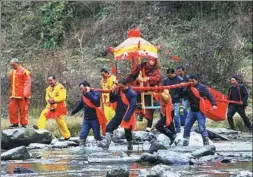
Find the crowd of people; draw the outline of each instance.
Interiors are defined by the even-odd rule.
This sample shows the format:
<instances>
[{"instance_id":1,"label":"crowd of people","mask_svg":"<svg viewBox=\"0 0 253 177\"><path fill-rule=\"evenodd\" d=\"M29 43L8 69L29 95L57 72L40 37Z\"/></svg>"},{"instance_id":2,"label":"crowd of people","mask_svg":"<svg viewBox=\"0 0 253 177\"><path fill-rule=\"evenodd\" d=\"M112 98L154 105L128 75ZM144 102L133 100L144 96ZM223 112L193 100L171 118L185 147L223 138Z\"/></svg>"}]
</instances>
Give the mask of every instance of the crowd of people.
<instances>
[{"instance_id":1,"label":"crowd of people","mask_svg":"<svg viewBox=\"0 0 253 177\"><path fill-rule=\"evenodd\" d=\"M146 131L150 132L153 127L170 138L172 146L178 133L180 133L183 125L184 128L183 139L183 145L188 147L191 129L197 119L199 130L202 136L204 145L208 145L208 136L206 128L206 117L200 107L200 98L204 97L208 99L212 105L213 110L217 109L216 101L205 85L200 82L200 77L196 74L186 75L185 68L179 65L176 69L172 68L167 68L167 76L162 81L157 59L151 58L146 61L138 65L127 77L118 79L106 69L102 68L100 72L101 76L101 88L107 90L111 90L111 93L101 93L95 90L91 90L90 82L84 81L79 84L81 95L80 99L69 113L69 117L84 109L84 118L80 132L80 144L85 144L90 129L92 129L94 137L97 141L102 141L101 130L106 140L107 148L109 148L114 131L120 126L124 128L125 132L125 137L128 143L127 150L133 150L133 144L132 131L136 130L136 121L135 114L147 118L147 126ZM13 58L10 63L12 69L9 74L10 84L10 92L9 115L11 125L10 128L17 128L20 124L24 129L28 124L28 103L31 96L31 76L29 71L21 65L19 59ZM66 102L67 93L65 87L59 83L54 75L49 75L47 79L48 85L45 96L46 103L46 108L42 111L37 124L32 127L36 129L42 129L46 128L46 122L50 119L55 119L58 125L59 130L64 139L68 140L71 136L65 117L68 113ZM231 84L228 94L228 100L241 102L243 104L228 103L227 119L230 129L236 129L232 118L236 112L241 116L246 126L251 133L252 125L245 112L245 108L247 107L248 93L246 88L243 84L239 84L237 77L233 76L229 79ZM155 109L146 109L144 110L137 105L142 99L141 92L134 91L130 86L155 86L159 85L168 86L182 83L191 82L190 86L163 90L159 95L158 99L152 100L158 105L160 105L160 118L154 127L153 122ZM183 116L180 116L180 104L183 108Z\"/></svg>"}]
</instances>

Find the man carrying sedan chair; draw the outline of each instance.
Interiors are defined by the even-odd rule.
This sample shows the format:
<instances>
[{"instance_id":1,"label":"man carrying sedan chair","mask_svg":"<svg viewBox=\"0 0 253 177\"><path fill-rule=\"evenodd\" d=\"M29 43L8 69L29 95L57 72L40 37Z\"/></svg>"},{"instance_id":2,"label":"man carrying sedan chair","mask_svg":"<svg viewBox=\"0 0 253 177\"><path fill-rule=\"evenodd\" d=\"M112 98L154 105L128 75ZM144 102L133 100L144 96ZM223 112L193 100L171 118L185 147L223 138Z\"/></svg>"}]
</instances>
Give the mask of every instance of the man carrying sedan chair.
<instances>
[{"instance_id":1,"label":"man carrying sedan chair","mask_svg":"<svg viewBox=\"0 0 253 177\"><path fill-rule=\"evenodd\" d=\"M137 95L128 85L127 81L125 79L121 79L118 83L118 89L116 86L113 91L110 92L110 102L117 102L117 106L115 111L115 115L107 125L106 130L106 142L108 150L109 148L114 129L115 131L119 126L120 125L124 128L125 132L125 137L128 143L127 150L133 150L133 145L132 130L136 130L136 121L134 113L136 107L136 103Z\"/></svg>"},{"instance_id":2,"label":"man carrying sedan chair","mask_svg":"<svg viewBox=\"0 0 253 177\"><path fill-rule=\"evenodd\" d=\"M93 130L94 138L99 141L101 141L102 140L100 132L100 126L101 126L103 133L103 135L105 135L106 125L106 118L103 112L100 102L100 93L97 91L91 91L90 89L90 85L87 81L83 81L83 82L79 84L79 88L82 94L82 97L72 110L70 115L72 116L82 109L84 108L84 119L83 123L81 127L80 136L80 144L84 146L88 135L91 128Z\"/></svg>"},{"instance_id":3,"label":"man carrying sedan chair","mask_svg":"<svg viewBox=\"0 0 253 177\"><path fill-rule=\"evenodd\" d=\"M206 128L206 116L205 101L203 97L205 97L210 101L213 110L217 110L216 102L213 96L209 91L206 86L200 83L199 82L199 76L195 74L189 76L189 81L193 84L187 87L186 87L184 91L184 95L188 96L189 101L190 105L190 110L186 119L185 124L183 138L184 138L183 142L183 146L187 146L189 145L189 141L191 129L197 119L198 123L199 130L202 136L204 146L205 145L209 145L209 141L208 134Z\"/></svg>"}]
</instances>

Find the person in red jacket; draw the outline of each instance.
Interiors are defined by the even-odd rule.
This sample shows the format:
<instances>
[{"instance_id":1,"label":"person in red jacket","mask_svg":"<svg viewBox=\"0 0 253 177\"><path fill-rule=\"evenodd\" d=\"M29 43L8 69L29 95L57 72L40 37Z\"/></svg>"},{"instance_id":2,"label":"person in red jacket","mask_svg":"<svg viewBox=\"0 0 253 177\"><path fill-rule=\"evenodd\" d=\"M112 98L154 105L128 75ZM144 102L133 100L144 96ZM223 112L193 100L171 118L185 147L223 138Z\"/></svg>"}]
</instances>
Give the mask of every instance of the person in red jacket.
<instances>
[{"instance_id":1,"label":"person in red jacket","mask_svg":"<svg viewBox=\"0 0 253 177\"><path fill-rule=\"evenodd\" d=\"M19 122L25 129L28 123L28 107L29 99L31 96L31 81L30 72L25 68L21 66L20 62L17 58L13 58L10 63L10 64L12 68L9 74L10 86L10 95L9 112L10 122L12 125L8 128L15 128L19 127ZM19 109L20 117L20 122L19 120L18 111Z\"/></svg>"},{"instance_id":2,"label":"person in red jacket","mask_svg":"<svg viewBox=\"0 0 253 177\"><path fill-rule=\"evenodd\" d=\"M136 84L134 84L140 86L142 82L143 86L154 86L159 85L161 79L159 67L158 69L158 62L156 58L150 58L147 62L143 62L139 65L136 68L133 72L128 75L126 79L128 82L132 82L136 81ZM145 109L145 113L144 116L147 120L148 121L146 131L150 133L151 129L153 121L153 115L155 110L153 109ZM140 93L137 92L138 96L138 101L136 102L140 102Z\"/></svg>"}]
</instances>

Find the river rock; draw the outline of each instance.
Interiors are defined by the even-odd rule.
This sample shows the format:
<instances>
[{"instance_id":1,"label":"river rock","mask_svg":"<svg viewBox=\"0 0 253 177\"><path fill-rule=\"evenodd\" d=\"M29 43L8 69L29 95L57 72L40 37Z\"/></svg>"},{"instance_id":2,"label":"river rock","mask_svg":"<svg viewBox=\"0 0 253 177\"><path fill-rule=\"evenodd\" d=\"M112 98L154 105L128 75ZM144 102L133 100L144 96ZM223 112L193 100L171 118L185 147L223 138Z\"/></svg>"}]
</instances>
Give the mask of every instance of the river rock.
<instances>
[{"instance_id":1,"label":"river rock","mask_svg":"<svg viewBox=\"0 0 253 177\"><path fill-rule=\"evenodd\" d=\"M221 134L219 134L212 130L206 129L208 134L208 137L212 140L216 140L220 139L221 140L227 140L225 141L229 140L229 138ZM197 127L194 131L198 133L200 133L199 129Z\"/></svg>"},{"instance_id":2,"label":"river rock","mask_svg":"<svg viewBox=\"0 0 253 177\"><path fill-rule=\"evenodd\" d=\"M125 139L125 132L123 128L120 128L116 129L113 133L113 138L114 140L121 139Z\"/></svg>"},{"instance_id":3,"label":"river rock","mask_svg":"<svg viewBox=\"0 0 253 177\"><path fill-rule=\"evenodd\" d=\"M159 134L157 137L157 141L159 141L162 145L166 146L170 146L169 143L170 145L170 140L168 136L167 138L167 136L163 134Z\"/></svg>"},{"instance_id":4,"label":"river rock","mask_svg":"<svg viewBox=\"0 0 253 177\"><path fill-rule=\"evenodd\" d=\"M32 143L26 148L30 150L35 149L44 149L48 148L48 145L44 144L36 143Z\"/></svg>"},{"instance_id":5,"label":"river rock","mask_svg":"<svg viewBox=\"0 0 253 177\"><path fill-rule=\"evenodd\" d=\"M243 170L245 171L240 171L239 173L235 175L231 175L230 177L252 177L252 172L248 171L247 171Z\"/></svg>"},{"instance_id":6,"label":"river rock","mask_svg":"<svg viewBox=\"0 0 253 177\"><path fill-rule=\"evenodd\" d=\"M152 132L138 131L134 131L133 134L133 139L136 143L140 142L149 141L149 142L156 139L156 137Z\"/></svg>"},{"instance_id":7,"label":"river rock","mask_svg":"<svg viewBox=\"0 0 253 177\"><path fill-rule=\"evenodd\" d=\"M240 135L240 131L232 130L233 129L221 128L209 128L209 130L219 135L227 137L229 139L237 139Z\"/></svg>"},{"instance_id":8,"label":"river rock","mask_svg":"<svg viewBox=\"0 0 253 177\"><path fill-rule=\"evenodd\" d=\"M200 158L199 157L199 162L203 163L204 162L215 162L220 161L220 156L216 155L206 155L208 156L204 156Z\"/></svg>"},{"instance_id":9,"label":"river rock","mask_svg":"<svg viewBox=\"0 0 253 177\"><path fill-rule=\"evenodd\" d=\"M184 153L180 153L167 150L158 150L157 155L157 160L162 163L168 165L189 165L189 155Z\"/></svg>"},{"instance_id":10,"label":"river rock","mask_svg":"<svg viewBox=\"0 0 253 177\"><path fill-rule=\"evenodd\" d=\"M144 153L140 156L139 162L146 162L153 163L157 163L157 155L156 154Z\"/></svg>"},{"instance_id":11,"label":"river rock","mask_svg":"<svg viewBox=\"0 0 253 177\"><path fill-rule=\"evenodd\" d=\"M50 146L52 148L67 148L73 146L78 146L79 144L73 141L56 141L58 140L54 141L53 142Z\"/></svg>"},{"instance_id":12,"label":"river rock","mask_svg":"<svg viewBox=\"0 0 253 177\"><path fill-rule=\"evenodd\" d=\"M30 169L22 167L18 167L14 169L13 173L16 174L21 174L32 173L36 173L36 172Z\"/></svg>"},{"instance_id":13,"label":"river rock","mask_svg":"<svg viewBox=\"0 0 253 177\"><path fill-rule=\"evenodd\" d=\"M152 154L152 153L156 152L161 149L167 149L167 147L166 147L162 144L159 142L155 140L154 139L151 143L150 147L148 151L148 152Z\"/></svg>"},{"instance_id":14,"label":"river rock","mask_svg":"<svg viewBox=\"0 0 253 177\"><path fill-rule=\"evenodd\" d=\"M9 149L20 146L27 146L32 143L39 143L46 144L50 144L52 140L52 134L50 131L46 130L41 130L43 129L38 130L27 128L18 128L16 129L7 129L2 131L2 138L1 145L3 149Z\"/></svg>"},{"instance_id":15,"label":"river rock","mask_svg":"<svg viewBox=\"0 0 253 177\"><path fill-rule=\"evenodd\" d=\"M196 147L203 146L203 140L201 134L200 134L196 132L192 131L190 134L189 147ZM175 143L180 146L184 145L183 144L183 132L182 132L178 134L177 135L177 136L175 140ZM214 144L209 138L209 144L212 145Z\"/></svg>"},{"instance_id":16,"label":"river rock","mask_svg":"<svg viewBox=\"0 0 253 177\"><path fill-rule=\"evenodd\" d=\"M123 166L123 167L114 168L109 170L107 173L106 177L129 177L129 168L128 170L127 166Z\"/></svg>"},{"instance_id":17,"label":"river rock","mask_svg":"<svg viewBox=\"0 0 253 177\"><path fill-rule=\"evenodd\" d=\"M139 172L138 177L180 177L180 174L176 173L178 172L172 171L174 170L170 167L166 165L162 165L160 164L158 165L157 165L153 167L152 168L147 170L148 169L143 169L139 170Z\"/></svg>"},{"instance_id":18,"label":"river rock","mask_svg":"<svg viewBox=\"0 0 253 177\"><path fill-rule=\"evenodd\" d=\"M21 147L17 147L9 150L1 154L1 160L22 160L31 158L30 154L28 152L27 148L24 146L19 146Z\"/></svg>"},{"instance_id":19,"label":"river rock","mask_svg":"<svg viewBox=\"0 0 253 177\"><path fill-rule=\"evenodd\" d=\"M195 157L200 157L210 155L214 155L216 150L215 146L213 145L208 145L210 146L205 146L199 149L192 152L192 155Z\"/></svg>"}]
</instances>

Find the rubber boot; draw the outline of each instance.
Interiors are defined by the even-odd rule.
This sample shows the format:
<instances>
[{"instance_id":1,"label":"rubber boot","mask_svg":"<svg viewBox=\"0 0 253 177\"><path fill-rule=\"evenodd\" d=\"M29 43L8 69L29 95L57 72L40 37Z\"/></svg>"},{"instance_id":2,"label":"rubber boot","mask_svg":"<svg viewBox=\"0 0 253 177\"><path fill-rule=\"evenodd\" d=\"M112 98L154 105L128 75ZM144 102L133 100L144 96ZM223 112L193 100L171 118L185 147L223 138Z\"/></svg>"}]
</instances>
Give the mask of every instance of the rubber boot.
<instances>
[{"instance_id":1,"label":"rubber boot","mask_svg":"<svg viewBox=\"0 0 253 177\"><path fill-rule=\"evenodd\" d=\"M86 144L86 140L82 138L80 138L78 142L79 142L79 146L85 146Z\"/></svg>"},{"instance_id":2,"label":"rubber boot","mask_svg":"<svg viewBox=\"0 0 253 177\"><path fill-rule=\"evenodd\" d=\"M105 135L106 143L106 149L109 149L109 147L111 143L112 134L108 132L106 132L106 137Z\"/></svg>"},{"instance_id":3,"label":"rubber boot","mask_svg":"<svg viewBox=\"0 0 253 177\"><path fill-rule=\"evenodd\" d=\"M203 141L203 145L205 146L209 145L209 138L207 137L202 136L204 137L202 137Z\"/></svg>"},{"instance_id":4,"label":"rubber boot","mask_svg":"<svg viewBox=\"0 0 253 177\"><path fill-rule=\"evenodd\" d=\"M188 146L189 144L189 138L184 138L183 142L183 146Z\"/></svg>"},{"instance_id":5,"label":"rubber boot","mask_svg":"<svg viewBox=\"0 0 253 177\"><path fill-rule=\"evenodd\" d=\"M133 149L133 141L128 141L127 144L127 149L128 151L132 151Z\"/></svg>"},{"instance_id":6,"label":"rubber boot","mask_svg":"<svg viewBox=\"0 0 253 177\"><path fill-rule=\"evenodd\" d=\"M234 122L232 117L228 117L227 119L230 129L235 130Z\"/></svg>"}]
</instances>

